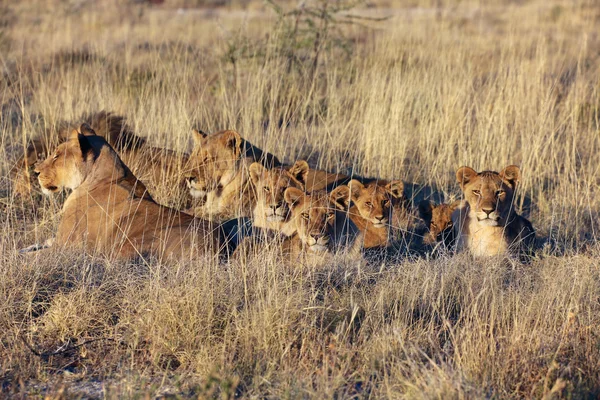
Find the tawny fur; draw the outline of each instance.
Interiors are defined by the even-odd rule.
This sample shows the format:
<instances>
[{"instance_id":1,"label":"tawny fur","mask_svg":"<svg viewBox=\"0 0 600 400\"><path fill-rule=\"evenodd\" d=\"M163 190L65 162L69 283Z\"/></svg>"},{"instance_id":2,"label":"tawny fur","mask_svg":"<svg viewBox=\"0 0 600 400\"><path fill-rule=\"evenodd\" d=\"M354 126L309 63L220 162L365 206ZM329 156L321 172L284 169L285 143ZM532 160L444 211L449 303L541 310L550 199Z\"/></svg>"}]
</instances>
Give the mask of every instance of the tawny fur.
<instances>
[{"instance_id":1,"label":"tawny fur","mask_svg":"<svg viewBox=\"0 0 600 400\"><path fill-rule=\"evenodd\" d=\"M151 146L146 139L136 135L129 127L123 117L109 112L102 111L82 117L82 120L92 128L98 136L104 137L109 144L115 149L121 158L147 186L151 193L157 193L160 188L167 186L181 192L186 188L181 177L185 170L187 162L187 155L170 150ZM13 181L13 191L19 195L29 195L32 190L30 168L47 157L59 144L67 140L72 130L77 128L72 123L60 122L55 130L50 130L42 137L33 138L28 144L23 155L16 163L10 173Z\"/></svg>"},{"instance_id":2,"label":"tawny fur","mask_svg":"<svg viewBox=\"0 0 600 400\"><path fill-rule=\"evenodd\" d=\"M53 246L84 248L89 251L95 251L119 258L128 258L150 254L160 257L189 258L207 251L215 253L221 248L221 237L217 231L213 231L209 223L155 203L142 182L137 179L104 138L97 136L89 126L82 124L81 133L74 131L68 140L59 146L51 156L36 167L39 182L45 192L55 192L67 187L73 190L64 203L61 219Z\"/></svg>"},{"instance_id":3,"label":"tawny fur","mask_svg":"<svg viewBox=\"0 0 600 400\"><path fill-rule=\"evenodd\" d=\"M513 255L520 254L532 247L535 237L535 232L530 222L515 212L513 203L515 190L520 178L520 169L515 166L509 166L500 172L486 171L478 173L469 167L462 167L457 171L456 176L465 197L465 202L454 210L452 217L457 239L457 250L467 249L475 256L484 256Z\"/></svg>"},{"instance_id":4,"label":"tawny fur","mask_svg":"<svg viewBox=\"0 0 600 400\"><path fill-rule=\"evenodd\" d=\"M387 247L390 243L391 230L393 219L393 202L403 198L403 185L402 181L380 182L374 181L364 185L357 180L351 180L348 185L343 185L333 190L332 195L340 209L347 209L349 218L361 233L362 247L366 249Z\"/></svg>"}]
</instances>

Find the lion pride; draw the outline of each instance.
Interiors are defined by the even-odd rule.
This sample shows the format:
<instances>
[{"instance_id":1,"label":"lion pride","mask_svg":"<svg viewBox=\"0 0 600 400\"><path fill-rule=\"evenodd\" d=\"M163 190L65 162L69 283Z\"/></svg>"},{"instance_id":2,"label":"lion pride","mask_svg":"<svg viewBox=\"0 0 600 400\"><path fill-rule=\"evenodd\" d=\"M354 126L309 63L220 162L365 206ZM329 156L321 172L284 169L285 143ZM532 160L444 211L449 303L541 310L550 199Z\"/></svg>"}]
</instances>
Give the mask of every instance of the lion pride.
<instances>
[{"instance_id":1,"label":"lion pride","mask_svg":"<svg viewBox=\"0 0 600 400\"><path fill-rule=\"evenodd\" d=\"M214 219L224 219L251 216L257 200L251 179L250 166L257 161L267 170L283 166L275 156L260 149L244 139L237 131L227 130L209 134L193 130L194 148L190 156L190 171L187 177L187 183L192 197L203 200L204 204L193 212L199 215ZM310 169L305 178L305 187L307 191L329 190L348 179L345 175Z\"/></svg>"},{"instance_id":2,"label":"lion pride","mask_svg":"<svg viewBox=\"0 0 600 400\"><path fill-rule=\"evenodd\" d=\"M67 141L59 145L49 157L34 169L44 193L49 194L65 188L72 189L63 206L61 219L53 246L82 247L90 251L95 251L120 258L153 255L160 257L189 257L206 252L216 254L220 249L223 242L220 232L213 230L208 222L160 205L154 202L142 182L137 179L103 137L96 135L89 125L83 124L78 132L74 130Z\"/></svg>"},{"instance_id":3,"label":"lion pride","mask_svg":"<svg viewBox=\"0 0 600 400\"><path fill-rule=\"evenodd\" d=\"M517 254L532 246L535 238L535 232L530 222L515 212L513 203L516 187L521 178L520 169L516 166L512 165L503 169L500 173L492 171L477 172L472 168L465 166L458 169L456 173L456 178L465 197L465 204L453 211L452 218L457 238L457 250L468 249L474 256L489 256Z\"/></svg>"}]
</instances>

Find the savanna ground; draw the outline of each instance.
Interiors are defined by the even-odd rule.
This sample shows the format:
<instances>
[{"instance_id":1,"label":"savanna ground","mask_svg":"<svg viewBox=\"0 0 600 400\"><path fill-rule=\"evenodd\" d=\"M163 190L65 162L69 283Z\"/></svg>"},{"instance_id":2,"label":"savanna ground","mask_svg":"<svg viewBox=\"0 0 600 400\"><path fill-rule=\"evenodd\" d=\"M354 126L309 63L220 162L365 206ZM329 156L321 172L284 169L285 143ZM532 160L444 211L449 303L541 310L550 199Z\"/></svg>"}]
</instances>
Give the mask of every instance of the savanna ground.
<instances>
[{"instance_id":1,"label":"savanna ground","mask_svg":"<svg viewBox=\"0 0 600 400\"><path fill-rule=\"evenodd\" d=\"M2 173L0 255L0 396L99 397L119 398L170 395L186 397L336 398L595 398L600 395L600 223L600 7L595 1L375 1L335 14L336 2L306 2L302 14L280 15L267 3L168 1L161 5L130 2L49 1L0 2L0 169ZM192 125L210 132L229 127L288 162L305 157L313 167L399 179L458 196L453 172L461 165L498 170L509 164L519 164L523 174L516 205L534 222L541 244L531 264L512 265L500 260L476 261L465 255L401 256L378 263L360 263L341 258L326 266L283 266L266 251L248 262L220 265L209 259L172 265L109 262L98 256L54 252L44 257L22 257L16 250L53 236L62 197L44 198L36 190L29 199L13 196L8 171L29 138L49 132L62 120L77 122L82 114L108 109L125 116L136 132L156 145L189 152ZM297 2L278 2L285 12L297 9ZM389 18L383 20L340 17L344 14ZM167 187L154 197L167 202Z\"/></svg>"}]
</instances>

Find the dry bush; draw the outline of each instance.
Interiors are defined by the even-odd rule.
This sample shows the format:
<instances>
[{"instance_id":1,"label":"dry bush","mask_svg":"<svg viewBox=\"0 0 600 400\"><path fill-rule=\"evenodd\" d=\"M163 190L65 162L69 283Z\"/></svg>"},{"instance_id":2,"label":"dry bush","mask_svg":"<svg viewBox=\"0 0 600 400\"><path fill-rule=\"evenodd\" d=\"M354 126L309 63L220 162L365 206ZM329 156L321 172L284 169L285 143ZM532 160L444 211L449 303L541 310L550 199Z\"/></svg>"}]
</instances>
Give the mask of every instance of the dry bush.
<instances>
[{"instance_id":1,"label":"dry bush","mask_svg":"<svg viewBox=\"0 0 600 400\"><path fill-rule=\"evenodd\" d=\"M290 44L275 15L264 5L247 6L237 2L224 8L176 11L182 1L150 6L141 3L40 1L9 4L1 29L0 122L0 168L2 172L0 252L0 370L2 393L58 396L133 397L139 394L219 397L384 397L431 398L594 397L600 395L600 281L598 235L600 171L600 64L596 31L600 10L594 2L556 2L470 2L386 1L348 12L370 16L393 15L389 20L342 27L344 38L352 45L349 53L330 46L322 49L314 72L310 47L303 48L293 69L281 46ZM465 164L479 170L520 164L523 175L516 206L532 219L542 245L529 265L473 260L465 255L414 256L401 253L380 261L359 262L337 257L324 265L288 265L269 250L221 265L206 259L166 266L155 262L110 262L94 255L47 253L21 257L15 250L53 236L62 197L21 199L11 194L8 171L29 137L45 134L58 124L104 108L126 116L134 131L156 145L188 152L192 125L210 131L231 127L288 163L306 157L314 167L413 182L416 189L458 194L453 171ZM168 201L170 187L157 191L157 199ZM290 11L295 3L282 3Z\"/></svg>"}]
</instances>

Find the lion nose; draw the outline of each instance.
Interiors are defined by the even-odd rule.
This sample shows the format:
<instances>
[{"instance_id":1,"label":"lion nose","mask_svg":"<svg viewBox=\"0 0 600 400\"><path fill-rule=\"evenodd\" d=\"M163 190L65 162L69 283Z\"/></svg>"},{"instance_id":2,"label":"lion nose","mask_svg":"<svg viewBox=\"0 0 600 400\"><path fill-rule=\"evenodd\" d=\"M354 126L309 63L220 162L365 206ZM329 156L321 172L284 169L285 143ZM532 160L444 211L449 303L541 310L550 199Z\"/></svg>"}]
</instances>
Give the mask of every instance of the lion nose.
<instances>
[{"instance_id":1,"label":"lion nose","mask_svg":"<svg viewBox=\"0 0 600 400\"><path fill-rule=\"evenodd\" d=\"M379 221L380 222L384 220L384 216L375 216L375 218L374 216L375 220Z\"/></svg>"},{"instance_id":2,"label":"lion nose","mask_svg":"<svg viewBox=\"0 0 600 400\"><path fill-rule=\"evenodd\" d=\"M486 213L488 216L493 212L495 211L495 207L491 206L487 206L489 207L482 207L482 211Z\"/></svg>"},{"instance_id":3,"label":"lion nose","mask_svg":"<svg viewBox=\"0 0 600 400\"><path fill-rule=\"evenodd\" d=\"M324 232L323 232L317 231L319 232L312 232L311 231L310 236L317 241L325 236Z\"/></svg>"}]
</instances>

